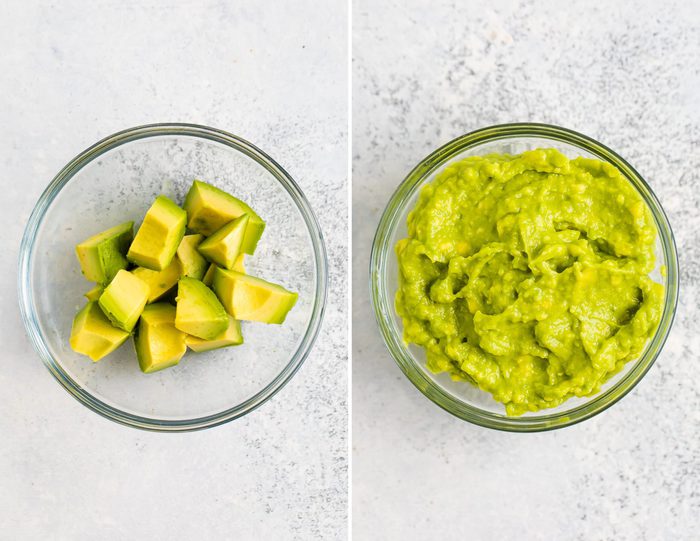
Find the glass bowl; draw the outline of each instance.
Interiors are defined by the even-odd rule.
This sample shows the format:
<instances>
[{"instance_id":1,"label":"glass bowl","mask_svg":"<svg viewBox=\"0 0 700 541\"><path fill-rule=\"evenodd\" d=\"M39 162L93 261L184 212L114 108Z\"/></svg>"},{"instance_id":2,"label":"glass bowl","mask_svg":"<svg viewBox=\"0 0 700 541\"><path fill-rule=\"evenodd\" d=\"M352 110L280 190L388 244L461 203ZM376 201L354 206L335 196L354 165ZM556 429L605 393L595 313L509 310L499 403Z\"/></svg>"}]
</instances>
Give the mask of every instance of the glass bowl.
<instances>
[{"instance_id":1,"label":"glass bowl","mask_svg":"<svg viewBox=\"0 0 700 541\"><path fill-rule=\"evenodd\" d=\"M663 346L673 321L678 293L678 265L675 243L669 223L657 199L645 181L623 158L597 141L568 129L542 124L519 123L489 127L461 136L435 151L419 163L401 184L391 198L381 218L373 244L370 263L370 281L372 302L381 333L393 357L403 372L420 391L439 406L464 420L490 428L519 432L542 431L567 426L590 418L618 401L636 385L650 368ZM627 363L624 369L612 378L594 396L570 399L557 407L516 417L506 416L504 407L485 392L467 382L453 382L448 374L434 374L426 369L424 349L412 344L407 346L402 337L402 323L394 308L394 300L398 285L398 268L394 248L397 241L407 236L406 217L415 204L421 187L430 182L450 163L468 156L496 153L516 154L539 147L554 147L571 158L579 156L595 158L615 165L635 187L651 209L659 231L656 250L657 265L651 277L664 284L666 292L662 317L657 331L638 360Z\"/></svg>"},{"instance_id":2,"label":"glass bowl","mask_svg":"<svg viewBox=\"0 0 700 541\"><path fill-rule=\"evenodd\" d=\"M87 407L112 420L134 427L162 431L185 431L211 427L245 415L275 394L295 373L309 353L318 332L324 310L327 282L327 264L323 238L314 214L296 182L275 161L247 141L217 129L187 124L156 124L129 129L110 136L81 153L60 171L39 199L27 223L20 249L19 268L19 297L22 316L29 337L48 369L64 388ZM156 196L162 193L181 203L194 178L208 181L250 203L267 224L254 256L246 256L247 272L276 282L299 293L299 299L282 326L242 321L244 345L196 354L188 352L178 366L148 375L140 372L132 340L96 364L71 350L69 343L72 321L78 309L87 301L81 296L93 286L81 274L73 246L93 234L127 220L134 220L136 228Z\"/></svg>"}]
</instances>

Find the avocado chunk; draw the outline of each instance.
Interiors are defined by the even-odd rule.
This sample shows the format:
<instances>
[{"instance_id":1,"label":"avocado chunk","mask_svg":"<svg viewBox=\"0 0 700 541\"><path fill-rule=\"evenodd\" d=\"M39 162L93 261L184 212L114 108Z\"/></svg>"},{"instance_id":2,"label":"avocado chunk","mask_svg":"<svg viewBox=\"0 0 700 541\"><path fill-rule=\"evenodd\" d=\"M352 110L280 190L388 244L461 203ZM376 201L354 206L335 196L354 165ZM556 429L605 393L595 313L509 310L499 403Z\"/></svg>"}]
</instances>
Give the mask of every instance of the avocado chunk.
<instances>
[{"instance_id":1,"label":"avocado chunk","mask_svg":"<svg viewBox=\"0 0 700 541\"><path fill-rule=\"evenodd\" d=\"M205 340L188 334L185 339L186 345L195 352L203 352L226 347L239 345L243 343L243 338L241 331L240 322L229 315L227 315L229 323L225 331L212 340Z\"/></svg>"},{"instance_id":2,"label":"avocado chunk","mask_svg":"<svg viewBox=\"0 0 700 541\"><path fill-rule=\"evenodd\" d=\"M182 277L178 283L178 293L176 301L176 309L175 324L176 328L188 334L207 340L213 340L227 329L229 322L226 312L214 293L202 282L188 277Z\"/></svg>"},{"instance_id":3,"label":"avocado chunk","mask_svg":"<svg viewBox=\"0 0 700 541\"><path fill-rule=\"evenodd\" d=\"M133 221L128 221L95 235L80 243L76 247L76 254L80 264L82 272L86 279L102 284L108 284L119 270L126 268L128 264L126 257L128 249L133 237Z\"/></svg>"},{"instance_id":4,"label":"avocado chunk","mask_svg":"<svg viewBox=\"0 0 700 541\"><path fill-rule=\"evenodd\" d=\"M178 258L174 258L167 267L160 271L156 271L142 267L137 267L130 272L149 285L149 294L147 303L152 303L160 299L167 293L176 286L181 273L181 265Z\"/></svg>"},{"instance_id":5,"label":"avocado chunk","mask_svg":"<svg viewBox=\"0 0 700 541\"><path fill-rule=\"evenodd\" d=\"M124 270L120 270L109 285L105 289L99 299L99 306L114 326L129 332L132 331L147 302L150 292L150 288L148 284L130 272Z\"/></svg>"},{"instance_id":6,"label":"avocado chunk","mask_svg":"<svg viewBox=\"0 0 700 541\"><path fill-rule=\"evenodd\" d=\"M114 327L100 309L97 302L91 300L80 310L74 319L72 326L70 341L71 348L78 353L89 356L95 363L118 348L129 336L128 332Z\"/></svg>"},{"instance_id":7,"label":"avocado chunk","mask_svg":"<svg viewBox=\"0 0 700 541\"><path fill-rule=\"evenodd\" d=\"M231 269L235 262L241 252L242 245L249 220L249 216L246 214L231 221L201 243L198 248L200 253L204 255L209 260L227 269Z\"/></svg>"},{"instance_id":8,"label":"avocado chunk","mask_svg":"<svg viewBox=\"0 0 700 541\"><path fill-rule=\"evenodd\" d=\"M155 303L146 306L143 312L135 335L134 342L137 356L141 370L145 373L152 373L178 364L186 352L185 335L174 326L176 307L166 303Z\"/></svg>"},{"instance_id":9,"label":"avocado chunk","mask_svg":"<svg viewBox=\"0 0 700 541\"><path fill-rule=\"evenodd\" d=\"M200 253L197 248L204 238L202 234L193 234L184 236L177 249L177 259L179 259L181 267L181 275L193 278L201 281L207 269L208 263L204 257Z\"/></svg>"},{"instance_id":10,"label":"avocado chunk","mask_svg":"<svg viewBox=\"0 0 700 541\"><path fill-rule=\"evenodd\" d=\"M159 195L149 209L127 253L127 259L139 266L158 271L165 269L171 262L184 235L187 218L186 212L165 196Z\"/></svg>"},{"instance_id":11,"label":"avocado chunk","mask_svg":"<svg viewBox=\"0 0 700 541\"><path fill-rule=\"evenodd\" d=\"M266 281L262 279L237 272L215 267L212 288L228 313L238 320L245 320L279 324L283 323L287 314L296 303L299 294L287 290L281 286Z\"/></svg>"},{"instance_id":12,"label":"avocado chunk","mask_svg":"<svg viewBox=\"0 0 700 541\"><path fill-rule=\"evenodd\" d=\"M186 197L183 206L187 212L188 218L188 227L195 232L208 236L212 234L228 223L244 214L249 214L249 222L242 245L241 250L248 254L253 254L265 227L265 222L246 203L207 183L195 179Z\"/></svg>"},{"instance_id":13,"label":"avocado chunk","mask_svg":"<svg viewBox=\"0 0 700 541\"><path fill-rule=\"evenodd\" d=\"M90 290L83 295L89 301L97 301L101 295L104 289L102 285L98 284Z\"/></svg>"}]
</instances>

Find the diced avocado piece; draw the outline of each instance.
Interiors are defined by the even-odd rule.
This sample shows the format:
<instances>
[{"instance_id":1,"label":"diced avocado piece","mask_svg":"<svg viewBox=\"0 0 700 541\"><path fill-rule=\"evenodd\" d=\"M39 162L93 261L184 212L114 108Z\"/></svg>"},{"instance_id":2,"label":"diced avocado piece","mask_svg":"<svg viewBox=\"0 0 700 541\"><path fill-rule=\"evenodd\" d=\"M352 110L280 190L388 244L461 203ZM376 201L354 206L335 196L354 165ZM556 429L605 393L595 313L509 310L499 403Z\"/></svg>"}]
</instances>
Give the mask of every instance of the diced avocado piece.
<instances>
[{"instance_id":1,"label":"diced avocado piece","mask_svg":"<svg viewBox=\"0 0 700 541\"><path fill-rule=\"evenodd\" d=\"M216 267L213 279L212 288L228 313L238 320L245 320L279 324L284 322L287 314L296 303L299 294L287 290L283 287L252 276Z\"/></svg>"},{"instance_id":2,"label":"diced avocado piece","mask_svg":"<svg viewBox=\"0 0 700 541\"><path fill-rule=\"evenodd\" d=\"M148 303L152 303L162 298L168 292L176 286L181 273L181 265L178 258L174 258L167 267L160 271L156 271L142 267L137 267L130 272L148 284L149 290Z\"/></svg>"},{"instance_id":3,"label":"diced avocado piece","mask_svg":"<svg viewBox=\"0 0 700 541\"><path fill-rule=\"evenodd\" d=\"M129 332L132 331L148 300L150 293L150 288L148 284L130 272L124 270L120 270L109 285L105 289L99 299L99 306L114 326Z\"/></svg>"},{"instance_id":4,"label":"diced avocado piece","mask_svg":"<svg viewBox=\"0 0 700 541\"><path fill-rule=\"evenodd\" d=\"M101 295L104 289L102 285L97 284L90 290L84 294L88 301L97 301Z\"/></svg>"},{"instance_id":5,"label":"diced avocado piece","mask_svg":"<svg viewBox=\"0 0 700 541\"><path fill-rule=\"evenodd\" d=\"M207 340L212 340L225 331L229 323L226 312L214 293L202 282L188 277L187 277L182 277L178 283L178 293L176 301L176 308L175 327L188 334Z\"/></svg>"},{"instance_id":6,"label":"diced avocado piece","mask_svg":"<svg viewBox=\"0 0 700 541\"><path fill-rule=\"evenodd\" d=\"M184 235L187 218L186 212L165 196L159 195L149 209L127 253L127 259L137 265L153 270L163 270L170 264Z\"/></svg>"},{"instance_id":7,"label":"diced avocado piece","mask_svg":"<svg viewBox=\"0 0 700 541\"><path fill-rule=\"evenodd\" d=\"M202 234L193 234L184 236L177 249L177 259L179 259L181 267L181 275L193 278L201 281L207 269L208 263L204 257L199 252L197 248L204 238Z\"/></svg>"},{"instance_id":8,"label":"diced avocado piece","mask_svg":"<svg viewBox=\"0 0 700 541\"><path fill-rule=\"evenodd\" d=\"M245 214L225 225L201 243L198 248L199 252L209 260L227 269L231 269L235 262L241 252L241 248L249 220L249 216Z\"/></svg>"},{"instance_id":9,"label":"diced avocado piece","mask_svg":"<svg viewBox=\"0 0 700 541\"><path fill-rule=\"evenodd\" d=\"M118 348L129 337L129 333L113 326L95 301L90 301L80 310L74 319L71 332L70 343L72 349L78 353L88 356L96 362Z\"/></svg>"},{"instance_id":10,"label":"diced avocado piece","mask_svg":"<svg viewBox=\"0 0 700 541\"><path fill-rule=\"evenodd\" d=\"M265 223L253 209L244 202L209 184L195 179L186 197L183 206L188 215L188 227L196 232L209 236L234 219L247 213L250 218L241 250L248 254L253 254L265 227Z\"/></svg>"},{"instance_id":11,"label":"diced avocado piece","mask_svg":"<svg viewBox=\"0 0 700 541\"><path fill-rule=\"evenodd\" d=\"M77 245L76 252L83 274L88 280L103 284L109 283L119 270L126 268L128 263L126 255L133 237L133 221L128 221L93 236Z\"/></svg>"},{"instance_id":12,"label":"diced avocado piece","mask_svg":"<svg viewBox=\"0 0 700 541\"><path fill-rule=\"evenodd\" d=\"M239 345L243 343L243 338L239 321L228 315L229 324L226 330L212 340L204 340L195 336L187 335L185 339L186 345L195 352L202 352L226 347Z\"/></svg>"},{"instance_id":13,"label":"diced avocado piece","mask_svg":"<svg viewBox=\"0 0 700 541\"><path fill-rule=\"evenodd\" d=\"M186 351L185 334L177 329L174 324L176 310L174 306L166 303L155 303L146 306L142 314L134 340L136 352L141 370L145 373L152 373L178 364Z\"/></svg>"},{"instance_id":14,"label":"diced avocado piece","mask_svg":"<svg viewBox=\"0 0 700 541\"><path fill-rule=\"evenodd\" d=\"M243 273L247 272L245 271L244 260L245 254L241 253L236 259L231 270L233 270L237 272Z\"/></svg>"},{"instance_id":15,"label":"diced avocado piece","mask_svg":"<svg viewBox=\"0 0 700 541\"><path fill-rule=\"evenodd\" d=\"M207 270L203 278L202 277L202 281L206 286L211 287L212 282L213 280L214 272L216 268L216 264L212 263Z\"/></svg>"}]
</instances>

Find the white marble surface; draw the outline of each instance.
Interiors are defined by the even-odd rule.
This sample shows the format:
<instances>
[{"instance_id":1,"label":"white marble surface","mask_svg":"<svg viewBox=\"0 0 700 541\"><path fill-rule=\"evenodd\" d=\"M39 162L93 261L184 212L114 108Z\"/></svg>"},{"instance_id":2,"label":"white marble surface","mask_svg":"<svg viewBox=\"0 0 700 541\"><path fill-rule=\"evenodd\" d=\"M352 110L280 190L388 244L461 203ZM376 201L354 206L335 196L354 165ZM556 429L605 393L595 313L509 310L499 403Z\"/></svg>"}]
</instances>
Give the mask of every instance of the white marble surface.
<instances>
[{"instance_id":1,"label":"white marble surface","mask_svg":"<svg viewBox=\"0 0 700 541\"><path fill-rule=\"evenodd\" d=\"M345 539L347 527L347 159L347 22L345 1L305 1L285 3L238 3L222 1L111 0L46 2L12 0L0 6L0 97L2 192L0 196L0 240L5 250L0 262L0 342L3 350L0 378L0 540L247 539ZM54 174L73 156L102 137L128 126L165 121L195 122L218 127L241 135L267 151L294 176L316 210L328 245L330 270L330 296L325 322L313 353L290 383L270 401L245 418L208 431L175 435L146 433L116 425L81 407L53 380L26 339L19 315L16 292L18 247L25 222L35 202Z\"/></svg>"},{"instance_id":2,"label":"white marble surface","mask_svg":"<svg viewBox=\"0 0 700 541\"><path fill-rule=\"evenodd\" d=\"M354 4L353 157L353 531L355 539L602 540L698 540L700 521L700 312L697 307L700 283L700 10L695 2L608 2L570 1L441 2L356 0ZM509 121L538 121L564 125L595 137L625 156L652 185L669 215L676 236L681 262L681 299L671 337L652 370L624 400L596 418L558 432L526 435L501 433L473 426L450 416L425 399L400 372L383 345L370 310L367 289L368 250L381 211L397 184L422 157L448 140L479 127Z\"/></svg>"}]
</instances>

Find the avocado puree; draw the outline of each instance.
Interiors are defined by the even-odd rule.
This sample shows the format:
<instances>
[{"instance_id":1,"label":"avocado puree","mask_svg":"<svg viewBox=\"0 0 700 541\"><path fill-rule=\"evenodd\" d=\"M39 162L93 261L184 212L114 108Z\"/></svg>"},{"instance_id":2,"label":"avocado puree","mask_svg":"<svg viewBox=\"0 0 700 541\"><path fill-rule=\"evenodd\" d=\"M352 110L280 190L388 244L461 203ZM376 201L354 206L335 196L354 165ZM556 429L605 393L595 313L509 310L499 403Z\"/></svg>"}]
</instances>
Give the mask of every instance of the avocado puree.
<instances>
[{"instance_id":1,"label":"avocado puree","mask_svg":"<svg viewBox=\"0 0 700 541\"><path fill-rule=\"evenodd\" d=\"M416 205L407 218L408 237L396 243L400 280L395 306L404 323L404 340L425 348L428 368L435 373L448 372L454 380L465 380L492 394L512 416L557 406L571 397L592 395L627 362L638 357L659 326L665 289L648 276L655 266L654 248L657 231L651 212L629 181L611 164L581 157L571 160L554 149L538 149L514 156L494 155L467 158L451 164L421 191Z\"/></svg>"}]
</instances>

